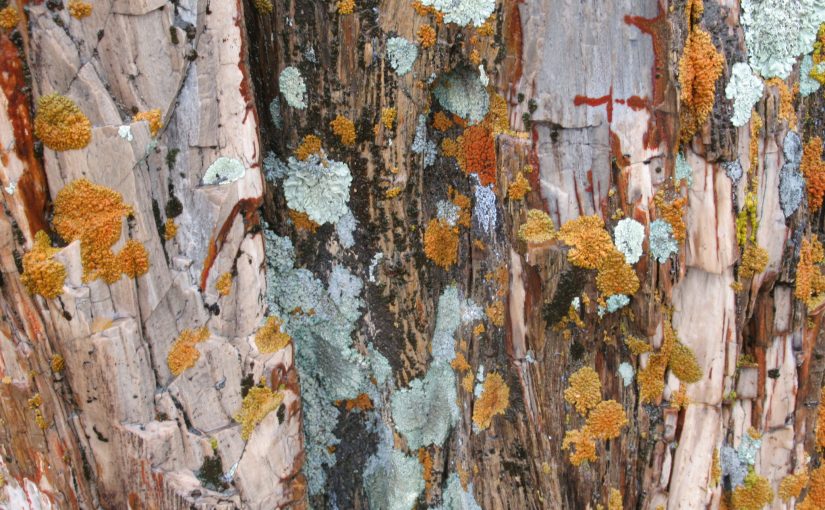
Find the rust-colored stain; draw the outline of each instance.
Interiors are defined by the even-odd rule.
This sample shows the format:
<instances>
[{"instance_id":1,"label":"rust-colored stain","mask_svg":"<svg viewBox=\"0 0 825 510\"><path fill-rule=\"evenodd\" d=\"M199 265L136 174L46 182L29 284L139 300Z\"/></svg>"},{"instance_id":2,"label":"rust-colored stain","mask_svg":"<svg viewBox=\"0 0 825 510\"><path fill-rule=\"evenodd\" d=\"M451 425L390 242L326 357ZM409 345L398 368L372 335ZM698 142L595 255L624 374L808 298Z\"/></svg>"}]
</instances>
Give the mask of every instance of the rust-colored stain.
<instances>
[{"instance_id":1,"label":"rust-colored stain","mask_svg":"<svg viewBox=\"0 0 825 510\"><path fill-rule=\"evenodd\" d=\"M254 95L250 85L250 80L248 70L246 65L248 58L246 35L246 28L243 24L243 10L242 0L236 0L236 6L238 14L234 21L234 23L239 32L240 44L238 62L238 67L241 73L242 77L239 87L239 91L245 102L245 114L242 123L245 123L250 111L252 114L256 126L260 125L255 104Z\"/></svg>"},{"instance_id":2,"label":"rust-colored stain","mask_svg":"<svg viewBox=\"0 0 825 510\"><path fill-rule=\"evenodd\" d=\"M630 163L626 156L624 155L621 144L618 134L611 129L609 134L610 138L610 144L611 152L616 161L617 166L621 169L626 168Z\"/></svg>"},{"instance_id":3,"label":"rust-colored stain","mask_svg":"<svg viewBox=\"0 0 825 510\"><path fill-rule=\"evenodd\" d=\"M246 232L248 232L251 227L257 225L258 221L256 211L263 201L262 197L241 199L233 208L222 225L217 234L212 236L209 245L208 253L203 266L201 277L200 287L201 291L205 291L207 279L212 266L225 241L234 221L235 218L240 212L243 216Z\"/></svg>"},{"instance_id":4,"label":"rust-colored stain","mask_svg":"<svg viewBox=\"0 0 825 510\"><path fill-rule=\"evenodd\" d=\"M603 96L594 98L582 95L576 95L574 98L574 105L577 106L585 105L593 107L604 105L606 106L608 124L612 123L613 109L613 88L611 84L608 94Z\"/></svg>"},{"instance_id":5,"label":"rust-colored stain","mask_svg":"<svg viewBox=\"0 0 825 510\"><path fill-rule=\"evenodd\" d=\"M511 97L516 96L516 87L518 82L521 78L523 71L523 36L520 12L518 7L521 2L515 1L507 1L504 6L506 10L504 31L505 44L508 54L505 60L505 73L506 79L510 84L509 88Z\"/></svg>"},{"instance_id":6,"label":"rust-colored stain","mask_svg":"<svg viewBox=\"0 0 825 510\"><path fill-rule=\"evenodd\" d=\"M15 44L3 33L0 37L0 85L8 103L7 112L14 134L14 153L23 163L26 169L19 179L15 193L23 205L31 236L38 231L46 228L45 215L47 204L48 190L45 174L34 152L33 131L29 99L25 92L26 86L22 61Z\"/></svg>"}]
</instances>

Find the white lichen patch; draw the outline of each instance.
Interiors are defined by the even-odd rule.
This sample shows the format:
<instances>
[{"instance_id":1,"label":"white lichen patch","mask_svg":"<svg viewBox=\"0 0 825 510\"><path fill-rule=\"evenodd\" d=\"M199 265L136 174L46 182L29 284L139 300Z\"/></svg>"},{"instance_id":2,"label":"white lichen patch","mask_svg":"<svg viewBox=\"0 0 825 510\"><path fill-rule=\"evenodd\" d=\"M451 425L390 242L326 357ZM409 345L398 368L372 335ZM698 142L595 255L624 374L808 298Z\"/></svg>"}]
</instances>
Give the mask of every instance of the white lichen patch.
<instances>
[{"instance_id":1,"label":"white lichen patch","mask_svg":"<svg viewBox=\"0 0 825 510\"><path fill-rule=\"evenodd\" d=\"M726 99L734 101L734 112L731 118L733 125L739 127L744 125L749 121L753 107L760 99L762 95L764 87L762 80L753 74L750 67L744 63L735 63L732 68L731 78L725 89Z\"/></svg>"},{"instance_id":2,"label":"white lichen patch","mask_svg":"<svg viewBox=\"0 0 825 510\"><path fill-rule=\"evenodd\" d=\"M440 79L434 91L434 95L442 107L466 120L472 125L482 121L489 109L489 96L485 87L478 78L478 76L470 67L454 71Z\"/></svg>"},{"instance_id":3,"label":"white lichen patch","mask_svg":"<svg viewBox=\"0 0 825 510\"><path fill-rule=\"evenodd\" d=\"M303 161L299 161L293 157L289 158L287 176L283 183L284 194L289 208L307 214L311 220L319 224L335 223L348 212L349 195L352 178L349 167L345 163L327 159L322 159L316 154Z\"/></svg>"},{"instance_id":4,"label":"white lichen patch","mask_svg":"<svg viewBox=\"0 0 825 510\"><path fill-rule=\"evenodd\" d=\"M492 14L495 8L495 0L422 0L422 4L428 6L433 6L444 14L444 22L465 26L472 24L477 27L482 25Z\"/></svg>"},{"instance_id":5,"label":"white lichen patch","mask_svg":"<svg viewBox=\"0 0 825 510\"><path fill-rule=\"evenodd\" d=\"M245 175L246 168L240 161L234 158L224 157L219 157L208 168L202 180L203 185L219 185L231 183L240 179Z\"/></svg>"},{"instance_id":6,"label":"white lichen patch","mask_svg":"<svg viewBox=\"0 0 825 510\"><path fill-rule=\"evenodd\" d=\"M297 109L306 109L306 85L304 79L297 68L291 66L285 68L281 73L279 77L279 87L282 94L289 105Z\"/></svg>"},{"instance_id":7,"label":"white lichen patch","mask_svg":"<svg viewBox=\"0 0 825 510\"><path fill-rule=\"evenodd\" d=\"M118 133L119 137L128 141L133 141L133 135L131 131L131 125L123 125L118 128Z\"/></svg>"},{"instance_id":8,"label":"white lichen patch","mask_svg":"<svg viewBox=\"0 0 825 510\"><path fill-rule=\"evenodd\" d=\"M418 55L418 47L413 43L401 37L392 37L387 40L386 53L392 67L399 76L407 74L411 69Z\"/></svg>"},{"instance_id":9,"label":"white lichen patch","mask_svg":"<svg viewBox=\"0 0 825 510\"><path fill-rule=\"evenodd\" d=\"M640 223L630 218L624 218L618 222L614 230L614 242L617 248L623 253L628 264L636 264L643 253L642 246L644 241L645 231L644 226Z\"/></svg>"}]
</instances>

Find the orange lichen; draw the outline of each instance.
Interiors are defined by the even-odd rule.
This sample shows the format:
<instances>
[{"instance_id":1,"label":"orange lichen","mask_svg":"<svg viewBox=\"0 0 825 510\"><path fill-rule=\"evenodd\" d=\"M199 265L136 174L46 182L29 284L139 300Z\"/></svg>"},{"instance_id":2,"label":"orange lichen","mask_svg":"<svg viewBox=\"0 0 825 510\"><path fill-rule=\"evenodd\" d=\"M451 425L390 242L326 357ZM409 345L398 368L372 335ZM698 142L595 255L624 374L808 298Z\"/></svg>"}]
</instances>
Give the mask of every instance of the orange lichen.
<instances>
[{"instance_id":1,"label":"orange lichen","mask_svg":"<svg viewBox=\"0 0 825 510\"><path fill-rule=\"evenodd\" d=\"M720 458L719 449L715 447L712 456L712 460L710 476L710 483L711 487L718 486L721 481L722 474L722 470Z\"/></svg>"},{"instance_id":2,"label":"orange lichen","mask_svg":"<svg viewBox=\"0 0 825 510\"><path fill-rule=\"evenodd\" d=\"M397 197L403 191L401 187L396 187L388 188L385 192L385 198L390 199Z\"/></svg>"},{"instance_id":3,"label":"orange lichen","mask_svg":"<svg viewBox=\"0 0 825 510\"><path fill-rule=\"evenodd\" d=\"M697 382L701 379L703 374L702 370L699 366L694 353L690 348L677 341L672 350L669 359L669 367L673 374L682 381L689 384Z\"/></svg>"},{"instance_id":4,"label":"orange lichen","mask_svg":"<svg viewBox=\"0 0 825 510\"><path fill-rule=\"evenodd\" d=\"M494 136L506 132L510 129L508 109L507 102L505 98L499 94L495 93L490 96L490 103L489 110L484 120L484 124L490 128Z\"/></svg>"},{"instance_id":5,"label":"orange lichen","mask_svg":"<svg viewBox=\"0 0 825 510\"><path fill-rule=\"evenodd\" d=\"M744 485L735 488L732 495L731 502L735 510L760 510L773 501L774 497L770 482L765 478L758 475L753 471L750 471L746 477Z\"/></svg>"},{"instance_id":6,"label":"orange lichen","mask_svg":"<svg viewBox=\"0 0 825 510\"><path fill-rule=\"evenodd\" d=\"M8 5L8 6L0 10L0 27L7 30L11 30L15 28L20 21L20 16L16 8L12 5Z\"/></svg>"},{"instance_id":7,"label":"orange lichen","mask_svg":"<svg viewBox=\"0 0 825 510\"><path fill-rule=\"evenodd\" d=\"M810 477L807 496L803 502L797 505L797 510L820 510L825 508L825 464L811 472Z\"/></svg>"},{"instance_id":8,"label":"orange lichen","mask_svg":"<svg viewBox=\"0 0 825 510\"><path fill-rule=\"evenodd\" d=\"M254 6L260 13L265 14L270 14L273 10L273 5L271 0L251 0Z\"/></svg>"},{"instance_id":9,"label":"orange lichen","mask_svg":"<svg viewBox=\"0 0 825 510\"><path fill-rule=\"evenodd\" d=\"M623 510L623 505L622 496L621 492L617 489L611 488L609 492L608 503L607 501L608 507L607 505L608 510Z\"/></svg>"},{"instance_id":10,"label":"orange lichen","mask_svg":"<svg viewBox=\"0 0 825 510\"><path fill-rule=\"evenodd\" d=\"M481 125L476 125L466 128L461 138L462 150L465 162L464 169L466 173L476 173L482 186L496 183L496 162L495 143L491 131L487 128Z\"/></svg>"},{"instance_id":11,"label":"orange lichen","mask_svg":"<svg viewBox=\"0 0 825 510\"><path fill-rule=\"evenodd\" d=\"M436 31L432 26L428 25L422 25L417 32L417 36L420 43L423 48L430 48L435 44L436 40Z\"/></svg>"},{"instance_id":12,"label":"orange lichen","mask_svg":"<svg viewBox=\"0 0 825 510\"><path fill-rule=\"evenodd\" d=\"M670 407L676 409L683 409L687 407L690 403L690 399L687 393L687 387L685 383L681 383L678 390L671 396L671 400Z\"/></svg>"},{"instance_id":13,"label":"orange lichen","mask_svg":"<svg viewBox=\"0 0 825 510\"><path fill-rule=\"evenodd\" d=\"M397 109L393 107L387 108L382 108L381 120L386 130L392 130L395 124L397 116Z\"/></svg>"},{"instance_id":14,"label":"orange lichen","mask_svg":"<svg viewBox=\"0 0 825 510\"><path fill-rule=\"evenodd\" d=\"M493 13L482 25L478 27L477 32L480 36L490 37L495 35L495 25L496 17Z\"/></svg>"},{"instance_id":15,"label":"orange lichen","mask_svg":"<svg viewBox=\"0 0 825 510\"><path fill-rule=\"evenodd\" d=\"M462 386L467 393L473 393L475 376L472 372L468 372L462 379Z\"/></svg>"},{"instance_id":16,"label":"orange lichen","mask_svg":"<svg viewBox=\"0 0 825 510\"><path fill-rule=\"evenodd\" d=\"M493 325L499 327L503 327L505 320L505 312L504 303L501 301L496 301L491 305L487 306L485 310L487 316L490 320Z\"/></svg>"},{"instance_id":17,"label":"orange lichen","mask_svg":"<svg viewBox=\"0 0 825 510\"><path fill-rule=\"evenodd\" d=\"M672 226L673 236L679 242L685 241L687 234L687 229L683 217L684 209L687 203L687 198L678 198L670 202L666 202L664 196L663 192L658 192L654 198L654 201L658 209L658 216L666 221Z\"/></svg>"},{"instance_id":18,"label":"orange lichen","mask_svg":"<svg viewBox=\"0 0 825 510\"><path fill-rule=\"evenodd\" d=\"M304 161L312 155L317 154L321 152L322 144L320 138L314 135L306 135L303 139L301 144L294 150L294 157L300 161Z\"/></svg>"},{"instance_id":19,"label":"orange lichen","mask_svg":"<svg viewBox=\"0 0 825 510\"><path fill-rule=\"evenodd\" d=\"M479 323L473 330L473 335L477 337L484 333L486 330L485 326L483 323Z\"/></svg>"},{"instance_id":20,"label":"orange lichen","mask_svg":"<svg viewBox=\"0 0 825 510\"><path fill-rule=\"evenodd\" d=\"M83 278L85 283L100 278L109 283L115 283L122 273L132 278L143 274L149 269L148 256L144 247L136 241L130 239L117 257L112 251L112 246L120 239L122 227L122 218L133 214L132 208L124 204L120 194L108 188L94 184L85 179L79 179L70 183L58 192L54 202L54 227L58 234L68 242L79 240L81 244L81 259L84 271Z\"/></svg>"},{"instance_id":21,"label":"orange lichen","mask_svg":"<svg viewBox=\"0 0 825 510\"><path fill-rule=\"evenodd\" d=\"M337 115L337 117L330 123L330 127L344 145L350 146L354 144L356 140L356 135L354 123L352 121L341 115Z\"/></svg>"},{"instance_id":22,"label":"orange lichen","mask_svg":"<svg viewBox=\"0 0 825 510\"><path fill-rule=\"evenodd\" d=\"M652 354L649 359L647 367L640 369L637 374L637 383L639 387L639 397L641 402L653 402L660 397L664 389L664 377L667 366L667 358L660 354Z\"/></svg>"},{"instance_id":23,"label":"orange lichen","mask_svg":"<svg viewBox=\"0 0 825 510\"><path fill-rule=\"evenodd\" d=\"M613 400L600 401L588 414L586 422L586 427L595 439L609 440L617 437L621 434L621 430L627 425L628 421L623 408L621 404Z\"/></svg>"},{"instance_id":24,"label":"orange lichen","mask_svg":"<svg viewBox=\"0 0 825 510\"><path fill-rule=\"evenodd\" d=\"M821 449L825 449L825 405L819 405L818 410L817 417L817 421L815 431L816 445ZM825 394L825 389L821 389L821 399Z\"/></svg>"},{"instance_id":25,"label":"orange lichen","mask_svg":"<svg viewBox=\"0 0 825 510\"><path fill-rule=\"evenodd\" d=\"M616 249L609 234L604 228L604 224L600 217L594 216L581 216L565 223L558 232L556 237L572 248L568 253L568 259L573 265L587 269L597 269L603 259L607 258Z\"/></svg>"},{"instance_id":26,"label":"orange lichen","mask_svg":"<svg viewBox=\"0 0 825 510\"><path fill-rule=\"evenodd\" d=\"M569 379L569 386L564 392L564 399L575 408L578 413L583 415L592 408L596 407L601 400L601 384L598 375L594 369L588 366L581 368L571 375Z\"/></svg>"},{"instance_id":27,"label":"orange lichen","mask_svg":"<svg viewBox=\"0 0 825 510\"><path fill-rule=\"evenodd\" d=\"M628 336L623 340L632 354L637 355L651 351L651 345L646 341L637 338L632 336Z\"/></svg>"},{"instance_id":28,"label":"orange lichen","mask_svg":"<svg viewBox=\"0 0 825 510\"><path fill-rule=\"evenodd\" d=\"M421 447L418 451L418 459L422 466L423 476L425 483L425 494L428 494L431 490L433 483L433 462L432 455L426 450L428 449Z\"/></svg>"},{"instance_id":29,"label":"orange lichen","mask_svg":"<svg viewBox=\"0 0 825 510\"><path fill-rule=\"evenodd\" d=\"M277 409L285 398L283 392L276 392L267 387L258 385L251 388L242 401L242 408L232 417L235 421L241 424L241 436L243 440L248 440L254 429L269 413Z\"/></svg>"},{"instance_id":30,"label":"orange lichen","mask_svg":"<svg viewBox=\"0 0 825 510\"><path fill-rule=\"evenodd\" d=\"M373 409L374 405L372 401L369 396L365 393L360 393L356 398L345 401L345 407L347 411L358 410L366 411Z\"/></svg>"},{"instance_id":31,"label":"orange lichen","mask_svg":"<svg viewBox=\"0 0 825 510\"><path fill-rule=\"evenodd\" d=\"M163 126L161 110L157 108L156 109L152 109L145 112L140 112L133 116L133 122L146 121L149 126L151 136L154 138Z\"/></svg>"},{"instance_id":32,"label":"orange lichen","mask_svg":"<svg viewBox=\"0 0 825 510\"><path fill-rule=\"evenodd\" d=\"M468 58L472 64L477 66L477 65L481 64L481 56L478 50L474 48L470 53L469 57Z\"/></svg>"},{"instance_id":33,"label":"orange lichen","mask_svg":"<svg viewBox=\"0 0 825 510\"><path fill-rule=\"evenodd\" d=\"M56 151L64 151L85 148L91 140L91 124L89 120L72 100L67 97L55 93L43 96L39 100L34 122L34 134L49 148Z\"/></svg>"},{"instance_id":34,"label":"orange lichen","mask_svg":"<svg viewBox=\"0 0 825 510\"><path fill-rule=\"evenodd\" d=\"M508 197L512 200L523 200L526 195L532 190L528 180L525 178L523 173L519 173L516 178L508 187Z\"/></svg>"},{"instance_id":35,"label":"orange lichen","mask_svg":"<svg viewBox=\"0 0 825 510\"><path fill-rule=\"evenodd\" d=\"M576 450L570 453L569 459L574 466L578 466L587 461L593 461L597 460L595 440L585 426L583 429L579 430L576 429L567 431L563 440L562 446L562 450L567 450L572 446Z\"/></svg>"},{"instance_id":36,"label":"orange lichen","mask_svg":"<svg viewBox=\"0 0 825 510\"><path fill-rule=\"evenodd\" d=\"M790 89L784 81L777 77L775 77L766 81L766 86L775 87L778 89L780 97L780 106L778 114L778 118L788 121L788 128L794 130L796 129L797 121L796 114L793 105L793 95Z\"/></svg>"},{"instance_id":37,"label":"orange lichen","mask_svg":"<svg viewBox=\"0 0 825 510\"><path fill-rule=\"evenodd\" d=\"M803 239L801 244L800 255L796 270L796 284L794 294L795 297L807 304L809 308L813 308L817 303L821 301L821 295L825 290L825 280L818 265L825 259L825 249L815 236L808 239Z\"/></svg>"},{"instance_id":38,"label":"orange lichen","mask_svg":"<svg viewBox=\"0 0 825 510\"><path fill-rule=\"evenodd\" d=\"M308 217L308 213L297 211L291 209L287 212L290 218L297 230L308 231L314 234L320 225Z\"/></svg>"},{"instance_id":39,"label":"orange lichen","mask_svg":"<svg viewBox=\"0 0 825 510\"><path fill-rule=\"evenodd\" d=\"M68 5L67 3L68 10L71 16L77 19L82 19L87 17L91 15L92 11L92 5L86 2L79 0L69 0Z\"/></svg>"},{"instance_id":40,"label":"orange lichen","mask_svg":"<svg viewBox=\"0 0 825 510\"><path fill-rule=\"evenodd\" d=\"M555 227L551 218L544 212L538 209L532 209L527 212L527 220L519 227L518 236L520 239L530 243L541 243L549 241L553 239L555 235Z\"/></svg>"},{"instance_id":41,"label":"orange lichen","mask_svg":"<svg viewBox=\"0 0 825 510\"><path fill-rule=\"evenodd\" d=\"M167 241L172 239L176 236L178 231L178 227L172 218L168 218L165 222L164 227L164 237Z\"/></svg>"},{"instance_id":42,"label":"orange lichen","mask_svg":"<svg viewBox=\"0 0 825 510\"><path fill-rule=\"evenodd\" d=\"M149 263L148 254L143 244L133 239L128 239L121 251L117 256L117 260L120 271L128 277L133 278L146 274L149 269Z\"/></svg>"},{"instance_id":43,"label":"orange lichen","mask_svg":"<svg viewBox=\"0 0 825 510\"><path fill-rule=\"evenodd\" d=\"M504 414L509 405L509 388L502 377L497 372L490 372L484 380L482 394L474 404L472 420L479 430L487 429L490 425L492 419L495 415Z\"/></svg>"},{"instance_id":44,"label":"orange lichen","mask_svg":"<svg viewBox=\"0 0 825 510\"><path fill-rule=\"evenodd\" d=\"M444 132L448 130L453 127L453 123L445 113L441 111L435 113L433 120L433 127L439 131ZM454 155L451 156L454 157Z\"/></svg>"},{"instance_id":45,"label":"orange lichen","mask_svg":"<svg viewBox=\"0 0 825 510\"><path fill-rule=\"evenodd\" d=\"M263 326L255 333L255 343L259 352L264 354L276 352L289 344L291 337L286 333L281 331L282 322L276 316L269 316Z\"/></svg>"},{"instance_id":46,"label":"orange lichen","mask_svg":"<svg viewBox=\"0 0 825 510\"><path fill-rule=\"evenodd\" d=\"M763 126L763 122L762 118L754 108L751 115L750 139L749 148L749 163L750 161L749 173L754 176L758 170L759 162L759 133Z\"/></svg>"},{"instance_id":47,"label":"orange lichen","mask_svg":"<svg viewBox=\"0 0 825 510\"><path fill-rule=\"evenodd\" d=\"M688 36L679 65L679 80L681 88L680 137L683 143L687 144L706 121L712 110L714 101L716 82L723 70L724 58L717 50L713 44L709 34L695 25Z\"/></svg>"},{"instance_id":48,"label":"orange lichen","mask_svg":"<svg viewBox=\"0 0 825 510\"><path fill-rule=\"evenodd\" d=\"M455 358L450 362L451 366L455 371L460 372L465 372L471 369L471 367L463 353L458 353Z\"/></svg>"},{"instance_id":49,"label":"orange lichen","mask_svg":"<svg viewBox=\"0 0 825 510\"><path fill-rule=\"evenodd\" d=\"M42 397L39 393L35 393L32 397L27 400L27 404L29 408L33 410L39 408L43 402Z\"/></svg>"},{"instance_id":50,"label":"orange lichen","mask_svg":"<svg viewBox=\"0 0 825 510\"><path fill-rule=\"evenodd\" d=\"M228 296L231 290L233 279L231 272L225 272L220 275L216 281L215 286L216 290L220 296Z\"/></svg>"},{"instance_id":51,"label":"orange lichen","mask_svg":"<svg viewBox=\"0 0 825 510\"><path fill-rule=\"evenodd\" d=\"M825 163L821 158L823 147L823 142L821 138L817 136L813 136L804 146L800 168L807 182L809 208L813 211L819 210L822 205L825 194Z\"/></svg>"},{"instance_id":52,"label":"orange lichen","mask_svg":"<svg viewBox=\"0 0 825 510\"><path fill-rule=\"evenodd\" d=\"M458 192L451 188L450 192L452 196L451 202L460 209L457 224L461 226L469 228L471 224L471 202L469 197Z\"/></svg>"},{"instance_id":53,"label":"orange lichen","mask_svg":"<svg viewBox=\"0 0 825 510\"><path fill-rule=\"evenodd\" d=\"M636 274L632 267L627 263L625 257L619 250L614 247L605 258L600 261L596 280L597 288L603 295L608 296L616 294L633 295L639 290L640 283Z\"/></svg>"},{"instance_id":54,"label":"orange lichen","mask_svg":"<svg viewBox=\"0 0 825 510\"><path fill-rule=\"evenodd\" d=\"M458 227L451 226L446 221L438 219L432 219L426 228L424 235L424 249L425 255L439 266L446 269L456 263L458 255L458 250L459 232Z\"/></svg>"},{"instance_id":55,"label":"orange lichen","mask_svg":"<svg viewBox=\"0 0 825 510\"><path fill-rule=\"evenodd\" d=\"M200 351L196 348L196 344L204 341L209 337L209 330L205 327L196 330L188 329L184 329L173 343L167 357L167 364L172 374L175 376L179 375L189 368L193 367L196 363L200 356Z\"/></svg>"},{"instance_id":56,"label":"orange lichen","mask_svg":"<svg viewBox=\"0 0 825 510\"><path fill-rule=\"evenodd\" d=\"M52 259L59 250L51 247L49 238L45 231L40 230L36 233L31 251L23 255L23 272L21 276L21 282L30 294L38 294L48 299L54 298L61 294L67 273L64 265Z\"/></svg>"},{"instance_id":57,"label":"orange lichen","mask_svg":"<svg viewBox=\"0 0 825 510\"><path fill-rule=\"evenodd\" d=\"M339 0L337 6L339 14L343 15L347 15L352 14L354 10L355 4L354 0Z\"/></svg>"},{"instance_id":58,"label":"orange lichen","mask_svg":"<svg viewBox=\"0 0 825 510\"><path fill-rule=\"evenodd\" d=\"M769 254L765 249L758 245L753 243L749 243L744 251L740 265L739 272L740 278L750 278L758 274L763 272L766 268L769 261Z\"/></svg>"},{"instance_id":59,"label":"orange lichen","mask_svg":"<svg viewBox=\"0 0 825 510\"><path fill-rule=\"evenodd\" d=\"M798 498L802 491L808 483L809 479L809 476L806 470L804 470L796 474L787 475L781 482L778 491L778 495L783 501L787 501L793 498Z\"/></svg>"},{"instance_id":60,"label":"orange lichen","mask_svg":"<svg viewBox=\"0 0 825 510\"><path fill-rule=\"evenodd\" d=\"M698 22L701 18L704 10L703 0L688 0L685 6L685 13L686 21L688 26Z\"/></svg>"}]
</instances>

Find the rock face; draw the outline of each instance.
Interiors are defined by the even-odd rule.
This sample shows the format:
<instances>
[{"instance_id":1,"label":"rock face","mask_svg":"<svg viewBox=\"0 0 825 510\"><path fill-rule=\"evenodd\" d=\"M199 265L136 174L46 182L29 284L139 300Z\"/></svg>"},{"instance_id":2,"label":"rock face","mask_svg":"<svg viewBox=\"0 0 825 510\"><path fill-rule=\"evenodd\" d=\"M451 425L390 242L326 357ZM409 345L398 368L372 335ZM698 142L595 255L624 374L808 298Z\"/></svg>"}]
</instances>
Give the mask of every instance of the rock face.
<instances>
[{"instance_id":1,"label":"rock face","mask_svg":"<svg viewBox=\"0 0 825 510\"><path fill-rule=\"evenodd\" d=\"M786 476L819 470L816 409L823 380L822 283L805 247L821 232L822 157L814 139L825 120L822 92L814 92L820 57L807 37L825 18L814 6L784 17L787 2L554 1L359 2L99 0L83 18L80 3L8 1L0 15L0 269L0 508L376 508L622 508L792 508L798 500L819 509L813 485L782 500L779 488ZM769 35L795 34L785 23L798 22L812 75L796 66L786 81L753 75L765 90L744 125L723 92L736 62L771 62ZM58 152L34 135L38 100L52 93L71 99L91 127L88 145ZM628 217L644 227L641 258L626 262L615 225ZM61 195L83 180L104 188L77 199L71 227L59 228ZM74 137L85 124L64 111L47 120L61 136ZM786 180L805 178L804 198L792 197ZM41 285L57 278L58 297L44 297Z\"/></svg>"}]
</instances>

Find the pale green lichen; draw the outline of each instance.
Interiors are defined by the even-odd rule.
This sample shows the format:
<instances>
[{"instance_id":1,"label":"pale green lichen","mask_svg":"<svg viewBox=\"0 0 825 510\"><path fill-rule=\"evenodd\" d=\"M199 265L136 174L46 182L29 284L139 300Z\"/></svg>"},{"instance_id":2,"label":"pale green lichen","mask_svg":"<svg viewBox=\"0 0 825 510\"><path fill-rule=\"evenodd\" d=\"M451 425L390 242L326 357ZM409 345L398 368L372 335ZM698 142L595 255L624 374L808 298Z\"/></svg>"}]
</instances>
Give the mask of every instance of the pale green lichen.
<instances>
[{"instance_id":1,"label":"pale green lichen","mask_svg":"<svg viewBox=\"0 0 825 510\"><path fill-rule=\"evenodd\" d=\"M433 444L442 445L452 427L457 423L460 416L456 401L457 397L455 372L446 362L435 362L430 368L424 378L413 380L408 387L397 391L392 395L391 405L393 418L397 429L407 441L409 448L413 450Z\"/></svg>"},{"instance_id":2,"label":"pale green lichen","mask_svg":"<svg viewBox=\"0 0 825 510\"><path fill-rule=\"evenodd\" d=\"M764 85L761 79L753 74L750 67L745 63L735 63L732 68L731 76L730 80L725 89L726 98L733 101L734 112L731 118L733 125L739 127L745 125L749 121L753 107L760 99L763 93Z\"/></svg>"},{"instance_id":3,"label":"pale green lichen","mask_svg":"<svg viewBox=\"0 0 825 510\"><path fill-rule=\"evenodd\" d=\"M649 238L650 244L650 254L660 263L666 262L669 257L678 252L678 244L673 235L673 227L665 220L658 219L650 224L650 234Z\"/></svg>"},{"instance_id":4,"label":"pale green lichen","mask_svg":"<svg viewBox=\"0 0 825 510\"><path fill-rule=\"evenodd\" d=\"M495 9L495 0L422 0L422 4L426 6L431 6L444 13L444 22L449 23L453 23L463 26L472 25L479 27L491 16Z\"/></svg>"},{"instance_id":5,"label":"pale green lichen","mask_svg":"<svg viewBox=\"0 0 825 510\"><path fill-rule=\"evenodd\" d=\"M298 69L291 66L285 68L281 73L279 77L279 85L280 91L289 105L297 109L306 109L306 84Z\"/></svg>"},{"instance_id":6,"label":"pale green lichen","mask_svg":"<svg viewBox=\"0 0 825 510\"><path fill-rule=\"evenodd\" d=\"M434 90L434 94L440 105L450 112L468 121L471 125L482 121L489 110L490 100L486 89L481 83L473 70L468 68L460 68L440 78Z\"/></svg>"},{"instance_id":7,"label":"pale green lichen","mask_svg":"<svg viewBox=\"0 0 825 510\"><path fill-rule=\"evenodd\" d=\"M435 510L482 510L481 506L478 504L473 495L473 483L468 484L467 491L463 488L459 477L455 472L449 476L446 488L443 493L442 498L443 502L441 506L435 507Z\"/></svg>"},{"instance_id":8,"label":"pale green lichen","mask_svg":"<svg viewBox=\"0 0 825 510\"><path fill-rule=\"evenodd\" d=\"M643 245L645 234L645 230L642 224L631 218L624 218L618 222L614 230L614 243L619 251L623 253L628 264L636 264L643 253Z\"/></svg>"},{"instance_id":9,"label":"pale green lichen","mask_svg":"<svg viewBox=\"0 0 825 510\"><path fill-rule=\"evenodd\" d=\"M410 72L415 61L418 55L418 47L413 43L401 37L392 37L387 40L386 53L392 67L400 77Z\"/></svg>"},{"instance_id":10,"label":"pale green lichen","mask_svg":"<svg viewBox=\"0 0 825 510\"><path fill-rule=\"evenodd\" d=\"M216 185L227 184L241 179L245 174L246 169L240 161L234 158L224 157L218 157L208 168L202 180L203 185Z\"/></svg>"},{"instance_id":11,"label":"pale green lichen","mask_svg":"<svg viewBox=\"0 0 825 510\"><path fill-rule=\"evenodd\" d=\"M378 451L368 460L363 473L364 486L371 508L386 510L411 510L425 487L422 464L417 459L393 448L391 435L387 430L378 446Z\"/></svg>"},{"instance_id":12,"label":"pale green lichen","mask_svg":"<svg viewBox=\"0 0 825 510\"><path fill-rule=\"evenodd\" d=\"M693 183L693 172L692 168L682 153L677 153L675 160L674 178L677 186L684 180L687 184L689 188Z\"/></svg>"},{"instance_id":13,"label":"pale green lichen","mask_svg":"<svg viewBox=\"0 0 825 510\"><path fill-rule=\"evenodd\" d=\"M311 220L319 224L330 223L335 223L349 211L348 206L350 187L352 179L349 167L344 163L331 160L325 158L321 159L318 155L312 155L304 161L300 161L291 156L288 163L287 177L283 182L283 188L288 207L293 210L307 214Z\"/></svg>"},{"instance_id":14,"label":"pale green lichen","mask_svg":"<svg viewBox=\"0 0 825 510\"><path fill-rule=\"evenodd\" d=\"M781 207L786 218L790 217L798 208L801 204L805 193L805 181L799 169L800 167L802 150L799 135L792 131L788 131L784 139L783 146L783 150L785 161L780 172L779 189L779 198Z\"/></svg>"},{"instance_id":15,"label":"pale green lichen","mask_svg":"<svg viewBox=\"0 0 825 510\"><path fill-rule=\"evenodd\" d=\"M813 69L813 60L811 55L805 55L802 60L800 67L799 89L801 96L806 97L818 91L821 86L820 82L811 76L811 72ZM816 71L819 73L825 73L825 61L815 66L817 67Z\"/></svg>"}]
</instances>

